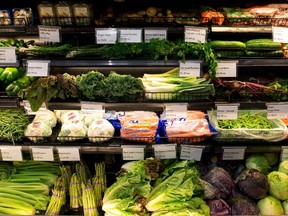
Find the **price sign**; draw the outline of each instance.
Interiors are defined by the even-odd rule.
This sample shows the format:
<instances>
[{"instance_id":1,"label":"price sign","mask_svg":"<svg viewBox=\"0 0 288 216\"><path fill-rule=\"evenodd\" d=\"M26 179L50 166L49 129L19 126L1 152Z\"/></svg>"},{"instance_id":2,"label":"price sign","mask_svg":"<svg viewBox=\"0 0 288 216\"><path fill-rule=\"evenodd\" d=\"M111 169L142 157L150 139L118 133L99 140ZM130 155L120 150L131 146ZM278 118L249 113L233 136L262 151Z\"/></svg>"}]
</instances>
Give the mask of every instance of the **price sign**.
<instances>
[{"instance_id":1,"label":"price sign","mask_svg":"<svg viewBox=\"0 0 288 216\"><path fill-rule=\"evenodd\" d=\"M27 76L32 76L37 77L44 76L48 76L48 75L50 71L50 60L28 60L27 63Z\"/></svg>"},{"instance_id":2,"label":"price sign","mask_svg":"<svg viewBox=\"0 0 288 216\"><path fill-rule=\"evenodd\" d=\"M95 30L96 44L115 44L117 40L117 29L115 28L107 28L101 29L96 28Z\"/></svg>"},{"instance_id":3,"label":"price sign","mask_svg":"<svg viewBox=\"0 0 288 216\"><path fill-rule=\"evenodd\" d=\"M225 160L243 160L244 158L246 147L232 147L228 146L230 147L223 147L223 152L222 159Z\"/></svg>"},{"instance_id":4,"label":"price sign","mask_svg":"<svg viewBox=\"0 0 288 216\"><path fill-rule=\"evenodd\" d=\"M165 107L164 113L165 113L166 118L187 118L187 110L188 104L186 103L178 103L176 104L172 103L170 104L168 103L164 105Z\"/></svg>"},{"instance_id":5,"label":"price sign","mask_svg":"<svg viewBox=\"0 0 288 216\"><path fill-rule=\"evenodd\" d=\"M161 40L163 39L167 39L167 29L150 29L146 28L148 29L144 29L144 33L145 43L149 43L152 38L156 38Z\"/></svg>"},{"instance_id":6,"label":"price sign","mask_svg":"<svg viewBox=\"0 0 288 216\"><path fill-rule=\"evenodd\" d=\"M51 147L32 147L32 154L33 160L38 161L54 161L54 159L53 148Z\"/></svg>"},{"instance_id":7,"label":"price sign","mask_svg":"<svg viewBox=\"0 0 288 216\"><path fill-rule=\"evenodd\" d=\"M288 28L286 27L278 27L272 26L272 32L273 42L288 43Z\"/></svg>"},{"instance_id":8,"label":"price sign","mask_svg":"<svg viewBox=\"0 0 288 216\"><path fill-rule=\"evenodd\" d=\"M57 147L59 157L60 161L80 161L80 150L79 152L80 148L78 147Z\"/></svg>"},{"instance_id":9,"label":"price sign","mask_svg":"<svg viewBox=\"0 0 288 216\"><path fill-rule=\"evenodd\" d=\"M0 63L5 63L3 64L12 63L10 64L14 63L17 63L16 51L16 47L0 47Z\"/></svg>"},{"instance_id":10,"label":"price sign","mask_svg":"<svg viewBox=\"0 0 288 216\"><path fill-rule=\"evenodd\" d=\"M201 43L205 43L207 39L207 28L199 27L189 26L185 26L185 33L184 31L185 37L185 42L191 42L196 43L200 42Z\"/></svg>"},{"instance_id":11,"label":"price sign","mask_svg":"<svg viewBox=\"0 0 288 216\"><path fill-rule=\"evenodd\" d=\"M238 109L239 105L217 105L217 119L220 120L234 120L238 118Z\"/></svg>"},{"instance_id":12,"label":"price sign","mask_svg":"<svg viewBox=\"0 0 288 216\"><path fill-rule=\"evenodd\" d=\"M119 32L119 40L117 40L121 43L141 43L142 41L142 29L120 29Z\"/></svg>"},{"instance_id":13,"label":"price sign","mask_svg":"<svg viewBox=\"0 0 288 216\"><path fill-rule=\"evenodd\" d=\"M201 161L202 154L203 150L203 147L197 147L189 145L181 145L181 148L180 159L185 160L190 160Z\"/></svg>"},{"instance_id":14,"label":"price sign","mask_svg":"<svg viewBox=\"0 0 288 216\"><path fill-rule=\"evenodd\" d=\"M162 145L153 145L154 150L154 154L155 158L162 159L175 159L176 157L176 144L164 144Z\"/></svg>"},{"instance_id":15,"label":"price sign","mask_svg":"<svg viewBox=\"0 0 288 216\"><path fill-rule=\"evenodd\" d=\"M23 159L22 151L22 147L20 146L2 146L0 147L2 159L4 161L22 161Z\"/></svg>"},{"instance_id":16,"label":"price sign","mask_svg":"<svg viewBox=\"0 0 288 216\"><path fill-rule=\"evenodd\" d=\"M216 73L218 77L236 77L237 75L237 63L239 62L231 61L219 61L218 63L218 67Z\"/></svg>"},{"instance_id":17,"label":"price sign","mask_svg":"<svg viewBox=\"0 0 288 216\"><path fill-rule=\"evenodd\" d=\"M81 101L81 110L82 114L87 115L100 115L98 116L103 117L104 113L105 113L105 109L104 108L105 104L103 103L94 102L86 101Z\"/></svg>"},{"instance_id":18,"label":"price sign","mask_svg":"<svg viewBox=\"0 0 288 216\"><path fill-rule=\"evenodd\" d=\"M281 152L281 161L288 160L288 147L287 146L283 146Z\"/></svg>"},{"instance_id":19,"label":"price sign","mask_svg":"<svg viewBox=\"0 0 288 216\"><path fill-rule=\"evenodd\" d=\"M179 76L182 77L200 77L201 69L201 64L200 62L190 61L186 61L185 63L181 61L180 63L180 67Z\"/></svg>"},{"instance_id":20,"label":"price sign","mask_svg":"<svg viewBox=\"0 0 288 216\"><path fill-rule=\"evenodd\" d=\"M288 104L267 104L267 119L275 119L284 118L288 118Z\"/></svg>"},{"instance_id":21,"label":"price sign","mask_svg":"<svg viewBox=\"0 0 288 216\"><path fill-rule=\"evenodd\" d=\"M60 32L61 28L62 27L56 26L38 26L39 34L39 40L45 42L53 42L57 43L61 42Z\"/></svg>"},{"instance_id":22,"label":"price sign","mask_svg":"<svg viewBox=\"0 0 288 216\"><path fill-rule=\"evenodd\" d=\"M122 145L122 150L123 160L143 160L144 158L144 147L123 147Z\"/></svg>"}]
</instances>

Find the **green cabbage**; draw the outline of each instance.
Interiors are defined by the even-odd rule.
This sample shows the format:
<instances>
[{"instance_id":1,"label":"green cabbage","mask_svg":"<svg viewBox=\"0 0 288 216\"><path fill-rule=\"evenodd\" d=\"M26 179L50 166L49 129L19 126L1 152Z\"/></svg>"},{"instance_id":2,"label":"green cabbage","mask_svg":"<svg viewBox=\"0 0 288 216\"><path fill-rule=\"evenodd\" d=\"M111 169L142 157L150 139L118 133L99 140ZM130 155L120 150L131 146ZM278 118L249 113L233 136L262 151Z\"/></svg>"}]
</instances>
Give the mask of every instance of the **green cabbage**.
<instances>
[{"instance_id":1,"label":"green cabbage","mask_svg":"<svg viewBox=\"0 0 288 216\"><path fill-rule=\"evenodd\" d=\"M284 173L277 171L273 171L267 175L270 187L269 189L269 193L276 198L280 200L284 200L288 199L288 175L287 175Z\"/></svg>"},{"instance_id":2,"label":"green cabbage","mask_svg":"<svg viewBox=\"0 0 288 216\"><path fill-rule=\"evenodd\" d=\"M288 160L285 160L283 161L279 164L278 171L284 173L288 175Z\"/></svg>"},{"instance_id":3,"label":"green cabbage","mask_svg":"<svg viewBox=\"0 0 288 216\"><path fill-rule=\"evenodd\" d=\"M262 199L258 201L257 205L260 210L260 215L282 215L284 214L284 210L283 209L280 201L272 196L267 196Z\"/></svg>"},{"instance_id":4,"label":"green cabbage","mask_svg":"<svg viewBox=\"0 0 288 216\"><path fill-rule=\"evenodd\" d=\"M268 161L267 157L263 155L258 154L255 154L251 155L246 158L245 165L247 169L255 169L263 173L264 174L268 174L271 168Z\"/></svg>"},{"instance_id":5,"label":"green cabbage","mask_svg":"<svg viewBox=\"0 0 288 216\"><path fill-rule=\"evenodd\" d=\"M288 200L286 200L282 202L282 205L284 212L285 215L288 215Z\"/></svg>"}]
</instances>

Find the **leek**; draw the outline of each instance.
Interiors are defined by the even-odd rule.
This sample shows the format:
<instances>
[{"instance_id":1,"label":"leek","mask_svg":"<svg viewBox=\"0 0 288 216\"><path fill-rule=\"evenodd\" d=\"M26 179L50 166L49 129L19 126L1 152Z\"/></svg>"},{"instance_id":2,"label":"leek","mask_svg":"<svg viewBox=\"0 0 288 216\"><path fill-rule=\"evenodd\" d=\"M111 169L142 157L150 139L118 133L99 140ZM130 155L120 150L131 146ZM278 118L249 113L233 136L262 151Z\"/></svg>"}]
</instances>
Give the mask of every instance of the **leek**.
<instances>
[{"instance_id":1,"label":"leek","mask_svg":"<svg viewBox=\"0 0 288 216\"><path fill-rule=\"evenodd\" d=\"M176 67L164 73L158 74L150 74L146 73L142 76L145 78L150 77L179 77L179 73L180 69L179 67Z\"/></svg>"}]
</instances>

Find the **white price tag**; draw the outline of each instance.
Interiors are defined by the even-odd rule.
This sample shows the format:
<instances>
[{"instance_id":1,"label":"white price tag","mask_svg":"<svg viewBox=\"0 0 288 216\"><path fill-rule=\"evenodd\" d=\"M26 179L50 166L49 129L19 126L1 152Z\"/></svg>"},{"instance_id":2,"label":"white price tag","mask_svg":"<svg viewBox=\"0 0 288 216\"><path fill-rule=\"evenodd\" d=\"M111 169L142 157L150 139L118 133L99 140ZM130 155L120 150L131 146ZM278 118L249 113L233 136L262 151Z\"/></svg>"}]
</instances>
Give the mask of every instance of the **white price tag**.
<instances>
[{"instance_id":1,"label":"white price tag","mask_svg":"<svg viewBox=\"0 0 288 216\"><path fill-rule=\"evenodd\" d=\"M115 44L117 40L117 30L116 28L112 28L100 29L96 28L95 30L96 44Z\"/></svg>"},{"instance_id":2,"label":"white price tag","mask_svg":"<svg viewBox=\"0 0 288 216\"><path fill-rule=\"evenodd\" d=\"M0 63L17 63L16 51L16 47L0 47Z\"/></svg>"},{"instance_id":3,"label":"white price tag","mask_svg":"<svg viewBox=\"0 0 288 216\"><path fill-rule=\"evenodd\" d=\"M142 41L142 29L120 29L119 32L119 40L117 40L121 43L141 43Z\"/></svg>"},{"instance_id":4,"label":"white price tag","mask_svg":"<svg viewBox=\"0 0 288 216\"><path fill-rule=\"evenodd\" d=\"M143 160L144 158L144 147L122 147L122 150L123 160Z\"/></svg>"},{"instance_id":5,"label":"white price tag","mask_svg":"<svg viewBox=\"0 0 288 216\"><path fill-rule=\"evenodd\" d=\"M23 159L22 151L22 147L20 146L2 146L0 147L2 159L4 161L22 161Z\"/></svg>"},{"instance_id":6,"label":"white price tag","mask_svg":"<svg viewBox=\"0 0 288 216\"><path fill-rule=\"evenodd\" d=\"M188 104L186 103L178 103L176 104L172 103L170 104L168 103L163 106L165 106L165 110L164 110L166 118L187 118L187 110Z\"/></svg>"},{"instance_id":7,"label":"white price tag","mask_svg":"<svg viewBox=\"0 0 288 216\"><path fill-rule=\"evenodd\" d=\"M28 60L27 63L27 76L41 77L42 76L48 76L50 71L50 60Z\"/></svg>"},{"instance_id":8,"label":"white price tag","mask_svg":"<svg viewBox=\"0 0 288 216\"><path fill-rule=\"evenodd\" d=\"M38 26L39 34L39 40L45 42L53 42L57 43L61 42L60 32L61 28L62 27L56 26Z\"/></svg>"},{"instance_id":9,"label":"white price tag","mask_svg":"<svg viewBox=\"0 0 288 216\"><path fill-rule=\"evenodd\" d=\"M184 31L185 37L185 42L201 43L205 43L207 39L207 28L202 27L186 26L185 27L185 33Z\"/></svg>"},{"instance_id":10,"label":"white price tag","mask_svg":"<svg viewBox=\"0 0 288 216\"><path fill-rule=\"evenodd\" d=\"M281 152L281 159L280 157L281 161L288 160L288 147L287 146L283 146Z\"/></svg>"},{"instance_id":11,"label":"white price tag","mask_svg":"<svg viewBox=\"0 0 288 216\"><path fill-rule=\"evenodd\" d=\"M176 144L166 144L160 145L160 144L158 145L153 145L154 150L154 154L155 158L162 159L175 159L176 157Z\"/></svg>"},{"instance_id":12,"label":"white price tag","mask_svg":"<svg viewBox=\"0 0 288 216\"><path fill-rule=\"evenodd\" d=\"M238 118L238 111L239 105L217 105L217 119L220 120L234 120Z\"/></svg>"},{"instance_id":13,"label":"white price tag","mask_svg":"<svg viewBox=\"0 0 288 216\"><path fill-rule=\"evenodd\" d=\"M284 118L288 118L288 104L267 104L267 119L275 119Z\"/></svg>"},{"instance_id":14,"label":"white price tag","mask_svg":"<svg viewBox=\"0 0 288 216\"><path fill-rule=\"evenodd\" d=\"M33 160L36 161L54 161L53 147L32 147L32 152Z\"/></svg>"},{"instance_id":15,"label":"white price tag","mask_svg":"<svg viewBox=\"0 0 288 216\"><path fill-rule=\"evenodd\" d=\"M144 29L144 33L145 43L149 43L152 38L157 38L161 40L163 39L167 39L167 29Z\"/></svg>"},{"instance_id":16,"label":"white price tag","mask_svg":"<svg viewBox=\"0 0 288 216\"><path fill-rule=\"evenodd\" d=\"M203 150L203 147L197 147L189 145L181 145L181 148L180 159L185 160L190 160L201 161L202 154Z\"/></svg>"},{"instance_id":17,"label":"white price tag","mask_svg":"<svg viewBox=\"0 0 288 216\"><path fill-rule=\"evenodd\" d=\"M237 77L237 63L239 62L231 61L222 61L218 62L218 67L216 73L218 78L219 77Z\"/></svg>"},{"instance_id":18,"label":"white price tag","mask_svg":"<svg viewBox=\"0 0 288 216\"><path fill-rule=\"evenodd\" d=\"M191 61L187 61L184 63L185 62L180 62L180 66L179 75L181 77L200 77L201 69L201 63L199 62Z\"/></svg>"},{"instance_id":19,"label":"white price tag","mask_svg":"<svg viewBox=\"0 0 288 216\"><path fill-rule=\"evenodd\" d=\"M272 26L272 32L273 42L288 43L288 28L286 27L278 27Z\"/></svg>"},{"instance_id":20,"label":"white price tag","mask_svg":"<svg viewBox=\"0 0 288 216\"><path fill-rule=\"evenodd\" d=\"M243 160L244 158L246 147L223 147L223 152L222 159L225 160Z\"/></svg>"},{"instance_id":21,"label":"white price tag","mask_svg":"<svg viewBox=\"0 0 288 216\"><path fill-rule=\"evenodd\" d=\"M80 161L80 148L78 147L57 147L59 157L60 161Z\"/></svg>"},{"instance_id":22,"label":"white price tag","mask_svg":"<svg viewBox=\"0 0 288 216\"><path fill-rule=\"evenodd\" d=\"M96 115L102 118L105 113L105 109L104 108L105 104L103 103L94 102L86 101L81 101L81 110L82 114L86 116L91 115L95 116Z\"/></svg>"}]
</instances>

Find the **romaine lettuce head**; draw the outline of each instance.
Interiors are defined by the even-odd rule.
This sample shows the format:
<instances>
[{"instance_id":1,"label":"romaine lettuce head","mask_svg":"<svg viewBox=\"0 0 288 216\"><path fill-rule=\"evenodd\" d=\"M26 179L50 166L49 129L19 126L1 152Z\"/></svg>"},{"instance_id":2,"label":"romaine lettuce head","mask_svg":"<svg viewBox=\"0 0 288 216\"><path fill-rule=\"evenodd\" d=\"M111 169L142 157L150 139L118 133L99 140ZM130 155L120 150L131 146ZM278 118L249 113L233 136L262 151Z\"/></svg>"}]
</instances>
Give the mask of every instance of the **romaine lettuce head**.
<instances>
[{"instance_id":1,"label":"romaine lettuce head","mask_svg":"<svg viewBox=\"0 0 288 216\"><path fill-rule=\"evenodd\" d=\"M176 216L174 215L181 216L208 216L206 215L199 210L195 209L187 208L183 208L181 209L180 209L172 211L169 210L169 211L166 210L153 212L151 215L152 216Z\"/></svg>"},{"instance_id":2,"label":"romaine lettuce head","mask_svg":"<svg viewBox=\"0 0 288 216\"><path fill-rule=\"evenodd\" d=\"M284 214L284 210L283 209L280 201L272 196L267 196L262 199L258 201L257 205L260 210L260 215L282 215Z\"/></svg>"},{"instance_id":3,"label":"romaine lettuce head","mask_svg":"<svg viewBox=\"0 0 288 216\"><path fill-rule=\"evenodd\" d=\"M288 160L285 160L283 161L279 164L278 171L284 173L288 175Z\"/></svg>"},{"instance_id":4,"label":"romaine lettuce head","mask_svg":"<svg viewBox=\"0 0 288 216\"><path fill-rule=\"evenodd\" d=\"M153 189L148 196L147 199L146 207L148 211L155 211L163 209L168 210L167 208L171 202L180 201L184 202L190 200L193 194L193 190L195 189L195 185L192 181L198 181L199 183L198 177L193 170L189 169L182 169L176 171L170 176L161 183L155 187Z\"/></svg>"},{"instance_id":5,"label":"romaine lettuce head","mask_svg":"<svg viewBox=\"0 0 288 216\"><path fill-rule=\"evenodd\" d=\"M269 185L270 185L269 189L269 193L276 198L280 200L287 200L288 198L288 175L287 175L284 173L277 171L272 171L272 172L268 174Z\"/></svg>"},{"instance_id":6,"label":"romaine lettuce head","mask_svg":"<svg viewBox=\"0 0 288 216\"><path fill-rule=\"evenodd\" d=\"M117 178L117 181L108 188L105 192L103 199L103 203L116 199L123 199L131 197L133 197L133 195L140 195L146 198L151 190L151 187L149 182L142 179L140 175L135 174L131 173L127 173L127 175L123 176Z\"/></svg>"}]
</instances>

